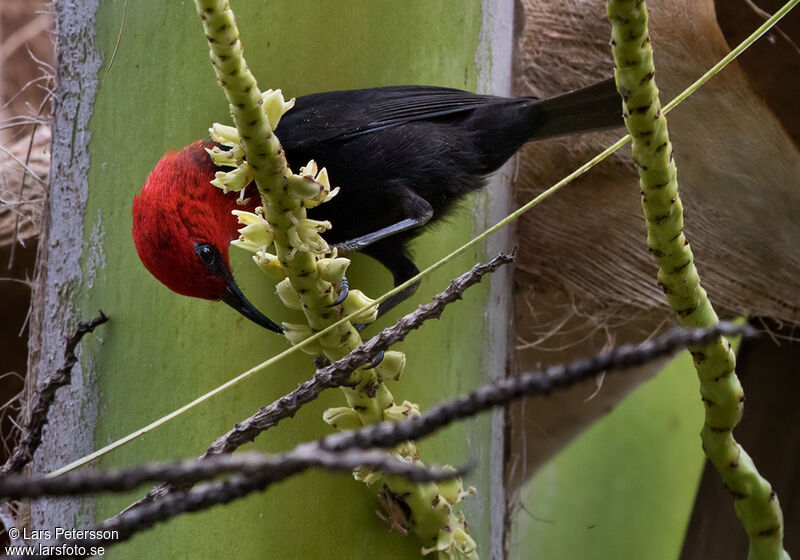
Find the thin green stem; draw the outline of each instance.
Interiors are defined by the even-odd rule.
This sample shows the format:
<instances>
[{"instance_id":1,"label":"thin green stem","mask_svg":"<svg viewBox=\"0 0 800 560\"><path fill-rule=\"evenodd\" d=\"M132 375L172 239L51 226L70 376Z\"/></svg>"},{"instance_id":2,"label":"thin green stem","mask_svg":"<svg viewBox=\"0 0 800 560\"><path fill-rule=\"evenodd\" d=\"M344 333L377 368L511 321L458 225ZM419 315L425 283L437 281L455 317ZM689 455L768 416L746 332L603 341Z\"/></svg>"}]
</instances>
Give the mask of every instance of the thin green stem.
<instances>
[{"instance_id":1,"label":"thin green stem","mask_svg":"<svg viewBox=\"0 0 800 560\"><path fill-rule=\"evenodd\" d=\"M659 267L658 279L679 322L684 326L707 327L718 323L718 318L701 284L689 243L683 232L683 211L678 189L677 170L656 83L652 48L648 36L646 3L642 0L608 0L607 10L612 26L611 43L615 64L615 76L623 101L623 114L632 142L631 153L638 172L647 231L647 245ZM721 337L707 346L690 349L700 381L700 389L705 408L705 421L701 434L704 450L735 499L736 511L750 539L749 558L753 560L770 560L789 559L783 548L783 519L778 500L769 483L758 472L750 458L733 437L732 431L741 419L744 399L743 391L735 372L735 355L728 340Z\"/></svg>"}]
</instances>

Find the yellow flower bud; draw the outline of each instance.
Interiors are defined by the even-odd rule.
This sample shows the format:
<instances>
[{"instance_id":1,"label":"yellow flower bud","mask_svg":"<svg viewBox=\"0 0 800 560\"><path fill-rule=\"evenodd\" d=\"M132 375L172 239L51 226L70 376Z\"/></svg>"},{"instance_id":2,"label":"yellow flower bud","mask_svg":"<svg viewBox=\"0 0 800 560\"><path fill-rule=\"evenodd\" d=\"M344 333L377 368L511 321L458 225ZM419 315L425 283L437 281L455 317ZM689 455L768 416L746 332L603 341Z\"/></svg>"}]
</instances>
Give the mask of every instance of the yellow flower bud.
<instances>
[{"instance_id":1,"label":"yellow flower bud","mask_svg":"<svg viewBox=\"0 0 800 560\"><path fill-rule=\"evenodd\" d=\"M232 214L236 216L239 224L245 225L258 224L266 221L262 217L257 214L245 211L239 210L232 210Z\"/></svg>"},{"instance_id":2,"label":"yellow flower bud","mask_svg":"<svg viewBox=\"0 0 800 560\"><path fill-rule=\"evenodd\" d=\"M219 124L221 123L213 123L213 124L209 131L211 138L216 142L233 147L240 145L240 140L238 131L235 127Z\"/></svg>"},{"instance_id":3,"label":"yellow flower bud","mask_svg":"<svg viewBox=\"0 0 800 560\"><path fill-rule=\"evenodd\" d=\"M309 337L314 334L312 330L308 325L301 324L281 323L285 330L284 331L284 335L290 343L294 346L298 345ZM322 348L318 341L314 341L300 348L304 353L316 356L322 352Z\"/></svg>"},{"instance_id":4,"label":"yellow flower bud","mask_svg":"<svg viewBox=\"0 0 800 560\"><path fill-rule=\"evenodd\" d=\"M299 218L291 212L286 212L285 215L294 225L288 228L287 232L287 236L289 244L294 250L307 252L310 251L320 254L329 252L329 248L326 242L320 237L319 233L331 228L330 222L314 220L306 218Z\"/></svg>"},{"instance_id":5,"label":"yellow flower bud","mask_svg":"<svg viewBox=\"0 0 800 560\"><path fill-rule=\"evenodd\" d=\"M366 467L362 467L354 470L353 475L355 480L365 483L368 487L382 480L382 474L371 469Z\"/></svg>"},{"instance_id":6,"label":"yellow flower bud","mask_svg":"<svg viewBox=\"0 0 800 560\"><path fill-rule=\"evenodd\" d=\"M453 531L448 525L440 530L437 536L437 540L435 545L431 547L423 547L421 552L423 556L427 555L433 552L443 552L451 550L453 543Z\"/></svg>"},{"instance_id":7,"label":"yellow flower bud","mask_svg":"<svg viewBox=\"0 0 800 560\"><path fill-rule=\"evenodd\" d=\"M324 201L322 202L328 202L338 194L340 190L340 187L335 187L327 193L327 195Z\"/></svg>"},{"instance_id":8,"label":"yellow flower bud","mask_svg":"<svg viewBox=\"0 0 800 560\"><path fill-rule=\"evenodd\" d=\"M413 417L420 416L419 405L405 400L401 405L394 404L385 409L383 413L383 417L384 421L398 421Z\"/></svg>"},{"instance_id":9,"label":"yellow flower bud","mask_svg":"<svg viewBox=\"0 0 800 560\"><path fill-rule=\"evenodd\" d=\"M270 246L274 240L274 236L269 228L268 224L265 222L261 224L250 224L238 230L242 239L250 242L263 250Z\"/></svg>"},{"instance_id":10,"label":"yellow flower bud","mask_svg":"<svg viewBox=\"0 0 800 560\"><path fill-rule=\"evenodd\" d=\"M242 162L244 156L243 149L238 145L225 151L218 146L214 146L213 148L205 148L205 150L209 155L216 166L225 166L238 167Z\"/></svg>"},{"instance_id":11,"label":"yellow flower bud","mask_svg":"<svg viewBox=\"0 0 800 560\"><path fill-rule=\"evenodd\" d=\"M299 175L314 177L317 173L317 165L314 160L310 160L307 165L300 168Z\"/></svg>"},{"instance_id":12,"label":"yellow flower bud","mask_svg":"<svg viewBox=\"0 0 800 560\"><path fill-rule=\"evenodd\" d=\"M323 167L315 177L315 181L323 186L326 190L330 190L330 182L328 174L327 169Z\"/></svg>"},{"instance_id":13,"label":"yellow flower bud","mask_svg":"<svg viewBox=\"0 0 800 560\"><path fill-rule=\"evenodd\" d=\"M460 502L464 494L463 483L461 478L454 478L454 479L443 481L437 483L439 494L451 504L451 505ZM442 470L452 472L456 470L451 466L445 465Z\"/></svg>"},{"instance_id":14,"label":"yellow flower bud","mask_svg":"<svg viewBox=\"0 0 800 560\"><path fill-rule=\"evenodd\" d=\"M398 456L412 462L420 460L420 455L415 443L413 442L404 442L397 445L394 449Z\"/></svg>"},{"instance_id":15,"label":"yellow flower bud","mask_svg":"<svg viewBox=\"0 0 800 560\"><path fill-rule=\"evenodd\" d=\"M302 310L302 303L299 295L292 285L288 277L284 279L276 285L276 290L277 294L286 307L296 310Z\"/></svg>"},{"instance_id":16,"label":"yellow flower bud","mask_svg":"<svg viewBox=\"0 0 800 560\"><path fill-rule=\"evenodd\" d=\"M248 240L240 238L236 240L231 241L230 245L235 246L250 252L255 253L263 249L263 247L252 242Z\"/></svg>"},{"instance_id":17,"label":"yellow flower bud","mask_svg":"<svg viewBox=\"0 0 800 560\"><path fill-rule=\"evenodd\" d=\"M295 198L308 199L316 199L323 191L324 187L309 176L291 175L287 181L287 189L289 194Z\"/></svg>"},{"instance_id":18,"label":"yellow flower bud","mask_svg":"<svg viewBox=\"0 0 800 560\"><path fill-rule=\"evenodd\" d=\"M332 199L340 191L339 187L331 189L329 176L326 168L322 168L314 178L315 182L319 187L319 191L316 196L312 198L308 198L304 200L304 206L308 208L313 208Z\"/></svg>"},{"instance_id":19,"label":"yellow flower bud","mask_svg":"<svg viewBox=\"0 0 800 560\"><path fill-rule=\"evenodd\" d=\"M337 430L344 430L357 429L363 427L363 423L360 417L352 408L346 407L336 407L327 409L323 414L323 420Z\"/></svg>"},{"instance_id":20,"label":"yellow flower bud","mask_svg":"<svg viewBox=\"0 0 800 560\"><path fill-rule=\"evenodd\" d=\"M294 106L295 100L293 99L286 102L280 89L274 90L270 89L262 93L261 97L263 108L268 120L271 129L275 130L283 114Z\"/></svg>"},{"instance_id":21,"label":"yellow flower bud","mask_svg":"<svg viewBox=\"0 0 800 560\"><path fill-rule=\"evenodd\" d=\"M474 540L465 530L460 527L453 528L453 542L462 554L468 556L474 553L477 548L476 542Z\"/></svg>"},{"instance_id":22,"label":"yellow flower bud","mask_svg":"<svg viewBox=\"0 0 800 560\"><path fill-rule=\"evenodd\" d=\"M357 323L369 323L374 321L377 317L378 307L374 300L366 296L362 291L356 289L350 290L347 297L343 303L343 312L347 315L361 309L370 304L376 304L372 307L365 309L350 319Z\"/></svg>"},{"instance_id":23,"label":"yellow flower bud","mask_svg":"<svg viewBox=\"0 0 800 560\"><path fill-rule=\"evenodd\" d=\"M253 180L252 173L248 165L244 164L228 172L215 172L215 179L211 181L211 184L222 189L224 193L233 192L238 192L248 186Z\"/></svg>"},{"instance_id":24,"label":"yellow flower bud","mask_svg":"<svg viewBox=\"0 0 800 560\"><path fill-rule=\"evenodd\" d=\"M274 237L271 227L267 221L263 219L260 215L244 211L236 210L231 211L237 218L240 223L246 226L239 229L240 239L243 243L236 245L254 252L258 250L264 250L274 241Z\"/></svg>"},{"instance_id":25,"label":"yellow flower bud","mask_svg":"<svg viewBox=\"0 0 800 560\"><path fill-rule=\"evenodd\" d=\"M281 264L277 256L264 251L258 251L252 258L262 271L271 279L277 282L283 280L286 276L286 272L284 268Z\"/></svg>"},{"instance_id":26,"label":"yellow flower bud","mask_svg":"<svg viewBox=\"0 0 800 560\"><path fill-rule=\"evenodd\" d=\"M325 221L315 220L307 218L302 218L304 219L299 220L300 227L302 227L305 231L317 233L321 233L331 229L332 227L331 223L325 219Z\"/></svg>"},{"instance_id":27,"label":"yellow flower bud","mask_svg":"<svg viewBox=\"0 0 800 560\"><path fill-rule=\"evenodd\" d=\"M395 351L386 351L383 359L378 367L381 375L388 378L398 381L406 365L406 356L403 352Z\"/></svg>"},{"instance_id":28,"label":"yellow flower bud","mask_svg":"<svg viewBox=\"0 0 800 560\"><path fill-rule=\"evenodd\" d=\"M344 278L347 268L351 262L348 258L340 257L338 258L322 258L317 261L317 267L321 278L333 284L338 284Z\"/></svg>"},{"instance_id":29,"label":"yellow flower bud","mask_svg":"<svg viewBox=\"0 0 800 560\"><path fill-rule=\"evenodd\" d=\"M309 247L303 240L300 235L300 229L296 226L292 226L287 229L287 240L289 245L296 251L306 252L309 251Z\"/></svg>"},{"instance_id":30,"label":"yellow flower bud","mask_svg":"<svg viewBox=\"0 0 800 560\"><path fill-rule=\"evenodd\" d=\"M239 196L236 200L236 204L240 206L244 206L248 204L250 200L250 197L245 197L246 189L242 189L240 192Z\"/></svg>"}]
</instances>

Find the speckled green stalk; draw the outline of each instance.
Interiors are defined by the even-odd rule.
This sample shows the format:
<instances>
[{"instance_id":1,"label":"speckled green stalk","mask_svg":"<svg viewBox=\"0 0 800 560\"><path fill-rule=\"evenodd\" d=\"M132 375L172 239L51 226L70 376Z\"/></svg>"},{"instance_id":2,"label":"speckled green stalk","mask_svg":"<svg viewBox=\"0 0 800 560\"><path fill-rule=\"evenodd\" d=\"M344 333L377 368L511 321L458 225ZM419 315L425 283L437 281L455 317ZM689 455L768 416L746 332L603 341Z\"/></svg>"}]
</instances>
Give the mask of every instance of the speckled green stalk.
<instances>
[{"instance_id":1,"label":"speckled green stalk","mask_svg":"<svg viewBox=\"0 0 800 560\"><path fill-rule=\"evenodd\" d=\"M292 174L279 141L274 135L262 106L261 92L244 59L238 30L229 2L217 0L196 0L197 11L201 17L210 48L210 58L218 79L230 104L230 113L237 128L245 155L265 204L265 217L274 231L277 256L292 279L292 283L304 297L304 304L319 310L333 301L331 285L320 278L316 265L316 256L312 251L296 252L290 262L286 255L291 249L286 233L293 224L288 215L290 213L297 219L305 219L305 210L300 199L287 194L287 183ZM356 338L354 329L343 329L339 334L342 338L349 336ZM314 323L324 323L323 317L313 317ZM312 328L320 328L323 324L311 324Z\"/></svg>"},{"instance_id":2,"label":"speckled green stalk","mask_svg":"<svg viewBox=\"0 0 800 560\"><path fill-rule=\"evenodd\" d=\"M296 176L289 168L280 143L272 131L284 109L282 96L272 97L273 111L265 107L262 95L244 59L234 16L226 0L195 0L210 47L210 56L220 84L224 89L238 133L228 132L229 146L241 145L245 159L226 163L239 167L239 171L252 173L264 203L264 216L269 227L252 236L252 240L261 239L268 228L278 263L261 258L262 269L274 278L288 277L290 286L279 286L278 293L286 304L302 310L306 316L310 329L300 325L287 329L287 336L295 342L313 333L319 332L341 319L348 305L328 307L335 297L330 268L338 268L342 274L345 267L322 264L327 247L315 231L300 240L292 234L292 228L306 222L306 207L315 202L309 197L298 196L298 192L328 183L306 170ZM412 484L404 480L361 469L355 473L357 478L379 489L392 500L402 500L411 512L411 518L403 521L401 512L390 513L392 523L407 524L419 535L430 552L436 551L440 558L477 558L474 541L468 535L463 517L454 512L451 504L459 502L464 495L460 481L437 484ZM346 429L419 413L416 405L406 402L398 406L382 379L399 376L405 359L397 353L389 353L377 368L353 372L354 387L343 388L349 406L326 411L326 421L338 429ZM313 352L321 350L332 360L340 359L362 343L360 336L351 323L347 322L334 328L307 349ZM403 458L420 463L417 449L413 442L406 442L394 451ZM218 185L228 188L233 182L223 178ZM251 223L259 223L256 215L250 215Z\"/></svg>"},{"instance_id":3,"label":"speckled green stalk","mask_svg":"<svg viewBox=\"0 0 800 560\"><path fill-rule=\"evenodd\" d=\"M617 85L622 97L626 125L632 138L632 154L639 173L643 208L646 220L648 246L659 267L658 278L681 325L703 327L715 324L718 319L700 283L690 247L683 233L683 213L677 185L677 173L665 118L662 114L654 77L652 50L648 37L646 5L642 0L608 0L607 12L612 24L612 47ZM701 393L706 412L701 437L706 454L720 473L726 486L734 497L736 511L750 539L749 559L789 559L783 548L783 518L777 497L766 480L760 476L751 459L733 438L732 431L741 419L744 395L735 371L735 355L728 340L721 338L706 347L691 349L701 386Z\"/></svg>"}]
</instances>

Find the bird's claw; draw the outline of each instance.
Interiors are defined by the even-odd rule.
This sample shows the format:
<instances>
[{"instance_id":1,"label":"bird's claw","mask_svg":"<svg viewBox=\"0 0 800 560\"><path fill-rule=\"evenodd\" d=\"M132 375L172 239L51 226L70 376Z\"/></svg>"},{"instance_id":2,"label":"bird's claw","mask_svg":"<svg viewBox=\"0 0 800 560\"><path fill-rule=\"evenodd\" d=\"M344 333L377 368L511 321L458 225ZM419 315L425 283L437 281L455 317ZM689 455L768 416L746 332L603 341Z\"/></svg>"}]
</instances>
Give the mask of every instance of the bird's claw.
<instances>
[{"instance_id":1,"label":"bird's claw","mask_svg":"<svg viewBox=\"0 0 800 560\"><path fill-rule=\"evenodd\" d=\"M338 284L337 287L339 294L335 300L335 301L328 305L327 307L334 307L344 302L348 295L349 291L349 283L345 275Z\"/></svg>"},{"instance_id":2,"label":"bird's claw","mask_svg":"<svg viewBox=\"0 0 800 560\"><path fill-rule=\"evenodd\" d=\"M381 350L370 363L361 369L372 369L378 366L383 360L385 355L385 351Z\"/></svg>"},{"instance_id":3,"label":"bird's claw","mask_svg":"<svg viewBox=\"0 0 800 560\"><path fill-rule=\"evenodd\" d=\"M318 354L314 359L314 364L316 369L321 369L330 365L330 360L323 354Z\"/></svg>"},{"instance_id":4,"label":"bird's claw","mask_svg":"<svg viewBox=\"0 0 800 560\"><path fill-rule=\"evenodd\" d=\"M321 369L330 365L331 363L329 359L323 354L321 354L315 357L314 362L316 369ZM363 367L363 369L372 369L378 366L383 360L385 355L385 351L381 350L370 363Z\"/></svg>"}]
</instances>

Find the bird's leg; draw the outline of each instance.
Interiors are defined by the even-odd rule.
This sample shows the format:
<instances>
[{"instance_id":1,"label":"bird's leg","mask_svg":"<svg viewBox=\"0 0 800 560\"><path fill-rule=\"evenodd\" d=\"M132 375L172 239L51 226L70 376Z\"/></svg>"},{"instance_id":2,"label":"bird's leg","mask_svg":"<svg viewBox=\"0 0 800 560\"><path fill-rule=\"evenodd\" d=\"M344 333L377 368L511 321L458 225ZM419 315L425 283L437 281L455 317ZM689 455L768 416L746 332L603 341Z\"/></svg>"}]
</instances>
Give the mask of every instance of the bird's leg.
<instances>
[{"instance_id":1,"label":"bird's leg","mask_svg":"<svg viewBox=\"0 0 800 560\"><path fill-rule=\"evenodd\" d=\"M334 244L333 247L345 251L359 251L383 239L404 231L422 226L432 218L433 210L430 204L423 198L407 187L398 187L396 195L400 201L405 218L395 223L359 237Z\"/></svg>"},{"instance_id":2,"label":"bird's leg","mask_svg":"<svg viewBox=\"0 0 800 560\"><path fill-rule=\"evenodd\" d=\"M387 242L369 246L364 253L377 260L392 273L395 286L399 286L419 273L419 270L406 254L403 245ZM378 306L378 318L415 293L420 283L416 282L397 293L391 296Z\"/></svg>"},{"instance_id":3,"label":"bird's leg","mask_svg":"<svg viewBox=\"0 0 800 560\"><path fill-rule=\"evenodd\" d=\"M379 262L391 272L394 280L394 286L398 286L419 273L418 267L404 254L405 250L401 243L397 245L387 241L369 247L363 252ZM378 306L377 318L381 316L415 293L419 286L420 282L416 282L388 298ZM359 323L353 325L358 332L362 332L368 325Z\"/></svg>"},{"instance_id":4,"label":"bird's leg","mask_svg":"<svg viewBox=\"0 0 800 560\"><path fill-rule=\"evenodd\" d=\"M362 367L362 369L371 369L378 366L383 360L385 356L385 351L381 350L377 354L370 363ZM314 362L316 369L321 369L330 365L330 361L324 354L320 354L315 357Z\"/></svg>"},{"instance_id":5,"label":"bird's leg","mask_svg":"<svg viewBox=\"0 0 800 560\"><path fill-rule=\"evenodd\" d=\"M337 287L338 295L334 302L333 302L326 307L334 307L344 302L348 295L349 291L349 283L346 276L343 276L342 280L338 283Z\"/></svg>"},{"instance_id":6,"label":"bird's leg","mask_svg":"<svg viewBox=\"0 0 800 560\"><path fill-rule=\"evenodd\" d=\"M334 244L335 248L347 251L361 251L377 260L392 273L395 287L417 274L419 270L405 254L404 242L392 242L391 237L404 231L422 226L433 217L433 209L427 201L412 190L403 186L395 186L393 194L400 200L405 218L395 223L359 237ZM378 307L378 318L417 291L418 282L390 297ZM337 304L344 300L341 295L342 291L340 286L340 295L337 299ZM367 325L355 325L360 332Z\"/></svg>"},{"instance_id":7,"label":"bird's leg","mask_svg":"<svg viewBox=\"0 0 800 560\"><path fill-rule=\"evenodd\" d=\"M381 350L370 363L362 367L362 369L372 369L379 365L383 360L385 355L385 351Z\"/></svg>"}]
</instances>

